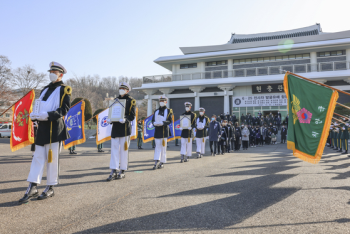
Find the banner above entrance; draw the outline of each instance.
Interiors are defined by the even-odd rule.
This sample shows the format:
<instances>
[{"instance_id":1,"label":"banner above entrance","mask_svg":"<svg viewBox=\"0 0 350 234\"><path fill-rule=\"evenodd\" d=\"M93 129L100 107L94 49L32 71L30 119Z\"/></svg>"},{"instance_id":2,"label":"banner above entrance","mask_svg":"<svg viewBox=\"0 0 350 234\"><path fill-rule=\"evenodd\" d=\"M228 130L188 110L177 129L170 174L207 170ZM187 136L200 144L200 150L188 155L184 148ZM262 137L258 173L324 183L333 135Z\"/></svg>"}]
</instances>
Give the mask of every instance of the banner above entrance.
<instances>
[{"instance_id":1,"label":"banner above entrance","mask_svg":"<svg viewBox=\"0 0 350 234\"><path fill-rule=\"evenodd\" d=\"M285 106L288 104L286 95L284 94L277 94L275 95L267 95L247 96L240 96L232 97L232 101L233 107L244 107L265 106Z\"/></svg>"},{"instance_id":2,"label":"banner above entrance","mask_svg":"<svg viewBox=\"0 0 350 234\"><path fill-rule=\"evenodd\" d=\"M284 89L283 84L263 84L259 85L252 85L252 92L253 94L270 93L284 93Z\"/></svg>"}]
</instances>

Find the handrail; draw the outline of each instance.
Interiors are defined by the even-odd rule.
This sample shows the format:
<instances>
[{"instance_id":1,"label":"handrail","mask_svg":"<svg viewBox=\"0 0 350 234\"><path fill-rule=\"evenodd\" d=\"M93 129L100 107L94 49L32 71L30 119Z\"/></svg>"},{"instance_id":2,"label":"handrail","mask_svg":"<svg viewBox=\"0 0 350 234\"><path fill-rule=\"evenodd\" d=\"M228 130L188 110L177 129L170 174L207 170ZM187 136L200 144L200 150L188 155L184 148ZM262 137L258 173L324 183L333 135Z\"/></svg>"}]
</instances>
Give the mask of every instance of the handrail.
<instances>
[{"instance_id":1,"label":"handrail","mask_svg":"<svg viewBox=\"0 0 350 234\"><path fill-rule=\"evenodd\" d=\"M259 67L243 68L239 68L228 70L218 70L199 72L176 74L169 74L150 76L143 76L143 83L152 83L167 82L188 80L207 79L212 79L234 77L243 77L252 76L271 75L282 74L280 70L286 70L295 73L321 72L325 71L350 70L350 61L332 61L330 62L309 63L301 64L294 64L273 66Z\"/></svg>"}]
</instances>

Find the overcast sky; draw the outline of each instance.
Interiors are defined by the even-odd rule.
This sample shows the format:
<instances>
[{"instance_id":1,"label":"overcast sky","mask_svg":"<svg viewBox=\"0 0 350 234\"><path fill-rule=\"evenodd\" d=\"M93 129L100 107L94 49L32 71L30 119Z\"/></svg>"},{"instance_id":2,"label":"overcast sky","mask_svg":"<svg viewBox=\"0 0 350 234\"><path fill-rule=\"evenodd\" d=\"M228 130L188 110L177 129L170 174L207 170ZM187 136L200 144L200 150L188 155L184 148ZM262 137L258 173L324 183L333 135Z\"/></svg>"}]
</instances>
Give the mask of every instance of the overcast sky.
<instances>
[{"instance_id":1,"label":"overcast sky","mask_svg":"<svg viewBox=\"0 0 350 234\"><path fill-rule=\"evenodd\" d=\"M324 32L334 32L350 30L349 19L350 0L292 0L288 1L278 0L169 0L76 0L45 1L31 0L0 0L0 54L8 56L12 63L13 68L27 64L32 64L39 72L46 72L51 61L56 61L64 65L68 71L67 78L77 75L123 76L141 77L147 75L167 74L171 72L152 62L158 57L182 54L179 47L213 45L225 44L230 39L231 33L244 34L279 31L308 26L320 23Z\"/></svg>"}]
</instances>

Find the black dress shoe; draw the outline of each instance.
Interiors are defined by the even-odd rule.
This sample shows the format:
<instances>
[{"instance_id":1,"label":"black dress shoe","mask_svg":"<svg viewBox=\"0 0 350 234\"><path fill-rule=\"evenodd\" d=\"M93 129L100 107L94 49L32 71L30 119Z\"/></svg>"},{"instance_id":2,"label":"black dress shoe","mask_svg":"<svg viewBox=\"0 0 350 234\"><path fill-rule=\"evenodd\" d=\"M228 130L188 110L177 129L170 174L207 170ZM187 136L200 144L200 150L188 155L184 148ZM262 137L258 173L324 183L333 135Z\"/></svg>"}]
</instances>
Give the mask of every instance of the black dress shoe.
<instances>
[{"instance_id":1,"label":"black dress shoe","mask_svg":"<svg viewBox=\"0 0 350 234\"><path fill-rule=\"evenodd\" d=\"M53 197L54 195L54 191L52 187L53 186L48 186L41 195L36 199L41 200L42 200L46 199L50 197Z\"/></svg>"},{"instance_id":2,"label":"black dress shoe","mask_svg":"<svg viewBox=\"0 0 350 234\"><path fill-rule=\"evenodd\" d=\"M32 187L28 188L29 192L26 193L23 198L22 197L19 201L20 204L27 203L28 203L31 198L35 198L38 197L39 194L36 186L33 186L29 185Z\"/></svg>"},{"instance_id":3,"label":"black dress shoe","mask_svg":"<svg viewBox=\"0 0 350 234\"><path fill-rule=\"evenodd\" d=\"M121 179L125 178L125 175L123 171L122 172L118 174L117 179Z\"/></svg>"},{"instance_id":4,"label":"black dress shoe","mask_svg":"<svg viewBox=\"0 0 350 234\"><path fill-rule=\"evenodd\" d=\"M342 149L340 149L336 152L342 152Z\"/></svg>"},{"instance_id":5,"label":"black dress shoe","mask_svg":"<svg viewBox=\"0 0 350 234\"><path fill-rule=\"evenodd\" d=\"M111 173L107 179L108 182L113 180L117 179L117 173L118 172L115 171L111 172Z\"/></svg>"},{"instance_id":6,"label":"black dress shoe","mask_svg":"<svg viewBox=\"0 0 350 234\"><path fill-rule=\"evenodd\" d=\"M72 154L77 154L77 152L73 151L72 150Z\"/></svg>"},{"instance_id":7,"label":"black dress shoe","mask_svg":"<svg viewBox=\"0 0 350 234\"><path fill-rule=\"evenodd\" d=\"M157 168L160 169L164 168L164 167L163 163L160 163Z\"/></svg>"},{"instance_id":8,"label":"black dress shoe","mask_svg":"<svg viewBox=\"0 0 350 234\"><path fill-rule=\"evenodd\" d=\"M156 170L157 169L157 165L154 165L153 170Z\"/></svg>"}]
</instances>

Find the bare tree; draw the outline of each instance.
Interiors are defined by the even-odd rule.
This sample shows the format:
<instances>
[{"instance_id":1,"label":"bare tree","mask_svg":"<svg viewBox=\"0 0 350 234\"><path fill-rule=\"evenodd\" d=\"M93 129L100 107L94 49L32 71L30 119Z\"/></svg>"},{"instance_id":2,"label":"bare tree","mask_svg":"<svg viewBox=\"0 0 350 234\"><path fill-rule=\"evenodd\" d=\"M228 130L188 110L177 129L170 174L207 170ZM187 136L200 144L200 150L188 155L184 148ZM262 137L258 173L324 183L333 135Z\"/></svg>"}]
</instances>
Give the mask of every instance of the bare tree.
<instances>
[{"instance_id":1,"label":"bare tree","mask_svg":"<svg viewBox=\"0 0 350 234\"><path fill-rule=\"evenodd\" d=\"M11 63L7 56L0 55L0 101L4 104L11 99L10 79L12 74L11 75L11 70L10 65Z\"/></svg>"},{"instance_id":2,"label":"bare tree","mask_svg":"<svg viewBox=\"0 0 350 234\"><path fill-rule=\"evenodd\" d=\"M43 84L48 82L46 73L39 73L30 65L26 65L18 68L13 71L13 74L10 82L13 88L17 88L21 90L23 94L27 93L28 92L32 89L40 89Z\"/></svg>"}]
</instances>

